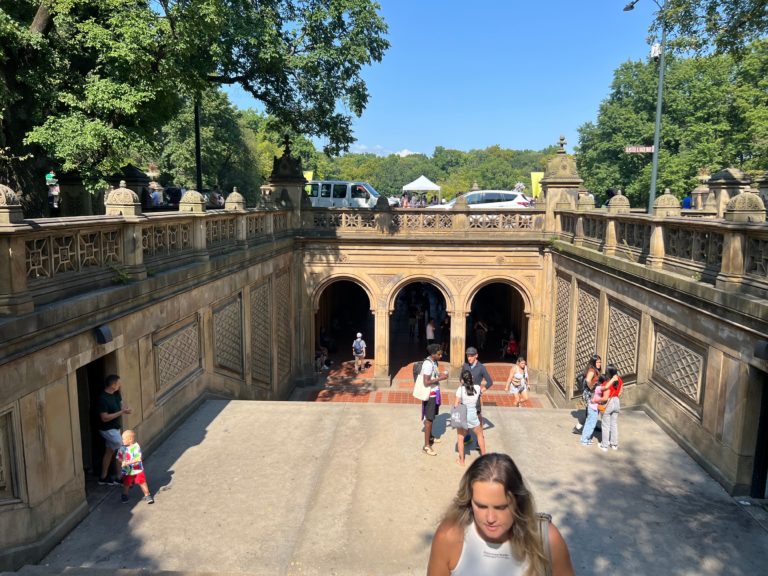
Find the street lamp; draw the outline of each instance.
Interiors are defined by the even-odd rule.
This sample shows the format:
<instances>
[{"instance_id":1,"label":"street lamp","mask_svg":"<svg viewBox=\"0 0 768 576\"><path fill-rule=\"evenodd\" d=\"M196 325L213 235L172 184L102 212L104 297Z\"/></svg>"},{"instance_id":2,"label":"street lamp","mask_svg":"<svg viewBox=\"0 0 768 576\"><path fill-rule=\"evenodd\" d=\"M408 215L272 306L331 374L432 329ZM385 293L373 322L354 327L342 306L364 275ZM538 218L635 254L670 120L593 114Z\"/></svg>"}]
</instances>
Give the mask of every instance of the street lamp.
<instances>
[{"instance_id":1,"label":"street lamp","mask_svg":"<svg viewBox=\"0 0 768 576\"><path fill-rule=\"evenodd\" d=\"M653 214L653 207L655 200L658 170L658 162L660 131L661 117L663 97L663 89L665 69L665 64L666 18L665 12L666 4L666 0L660 5L657 0L653 0L661 12L661 18L662 32L660 50L659 73L658 90L657 95L654 140L652 162L652 170L650 187L648 212ZM632 0L622 9L625 11L631 11L640 0Z\"/></svg>"}]
</instances>

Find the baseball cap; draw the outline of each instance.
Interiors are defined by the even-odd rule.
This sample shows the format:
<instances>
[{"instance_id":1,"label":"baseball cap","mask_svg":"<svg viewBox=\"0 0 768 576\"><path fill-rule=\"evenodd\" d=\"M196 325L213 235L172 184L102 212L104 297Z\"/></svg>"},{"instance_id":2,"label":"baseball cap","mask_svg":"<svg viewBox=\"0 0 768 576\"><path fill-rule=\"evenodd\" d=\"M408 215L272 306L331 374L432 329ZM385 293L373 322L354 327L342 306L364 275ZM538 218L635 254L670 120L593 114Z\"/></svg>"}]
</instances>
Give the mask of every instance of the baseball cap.
<instances>
[{"instance_id":1,"label":"baseball cap","mask_svg":"<svg viewBox=\"0 0 768 576\"><path fill-rule=\"evenodd\" d=\"M362 337L362 333L359 333L359 331L356 335L357 338L361 338Z\"/></svg>"},{"instance_id":2,"label":"baseball cap","mask_svg":"<svg viewBox=\"0 0 768 576\"><path fill-rule=\"evenodd\" d=\"M474 355L478 355L478 352L476 348L474 347L468 347L466 350L466 354L467 356Z\"/></svg>"}]
</instances>

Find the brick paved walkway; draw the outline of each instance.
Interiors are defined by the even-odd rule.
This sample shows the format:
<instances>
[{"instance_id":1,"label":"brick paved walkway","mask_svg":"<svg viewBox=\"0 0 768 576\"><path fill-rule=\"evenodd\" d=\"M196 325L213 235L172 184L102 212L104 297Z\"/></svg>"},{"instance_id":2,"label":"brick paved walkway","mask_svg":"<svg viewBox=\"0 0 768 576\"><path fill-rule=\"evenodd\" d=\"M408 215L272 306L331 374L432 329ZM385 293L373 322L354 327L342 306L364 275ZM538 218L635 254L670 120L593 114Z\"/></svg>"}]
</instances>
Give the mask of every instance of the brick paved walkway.
<instances>
[{"instance_id":1,"label":"brick paved walkway","mask_svg":"<svg viewBox=\"0 0 768 576\"><path fill-rule=\"evenodd\" d=\"M374 372L374 360L366 360L367 367L359 376L354 373L354 364L352 360L343 362L338 366L318 374L317 386L306 388L297 388L291 396L291 400L298 401L321 402L410 404L418 405L419 401L411 395L413 384L412 367L410 363L401 367L393 379L391 387L375 389L365 376ZM488 406L513 407L512 396L504 390L511 363L485 363L495 385L483 396L483 404ZM520 408L533 408L552 407L546 397L531 392L528 401ZM457 380L453 377L447 385L443 384L442 389L444 406L453 403Z\"/></svg>"}]
</instances>

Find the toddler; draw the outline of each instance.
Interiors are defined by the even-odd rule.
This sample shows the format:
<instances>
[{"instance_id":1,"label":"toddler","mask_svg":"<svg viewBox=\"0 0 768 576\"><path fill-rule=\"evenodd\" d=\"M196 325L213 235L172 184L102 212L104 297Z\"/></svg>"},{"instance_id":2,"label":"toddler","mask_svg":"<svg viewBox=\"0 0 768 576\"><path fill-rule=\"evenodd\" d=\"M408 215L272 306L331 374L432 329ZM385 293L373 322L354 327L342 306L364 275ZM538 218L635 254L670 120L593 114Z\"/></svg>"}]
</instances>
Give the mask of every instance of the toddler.
<instances>
[{"instance_id":1,"label":"toddler","mask_svg":"<svg viewBox=\"0 0 768 576\"><path fill-rule=\"evenodd\" d=\"M122 434L123 445L119 449L117 453L117 459L121 466L122 472L122 488L121 501L126 504L129 499L129 492L132 485L138 484L144 495L143 501L153 505L154 501L149 491L144 470L140 445L136 441L136 436L134 430L125 430Z\"/></svg>"}]
</instances>

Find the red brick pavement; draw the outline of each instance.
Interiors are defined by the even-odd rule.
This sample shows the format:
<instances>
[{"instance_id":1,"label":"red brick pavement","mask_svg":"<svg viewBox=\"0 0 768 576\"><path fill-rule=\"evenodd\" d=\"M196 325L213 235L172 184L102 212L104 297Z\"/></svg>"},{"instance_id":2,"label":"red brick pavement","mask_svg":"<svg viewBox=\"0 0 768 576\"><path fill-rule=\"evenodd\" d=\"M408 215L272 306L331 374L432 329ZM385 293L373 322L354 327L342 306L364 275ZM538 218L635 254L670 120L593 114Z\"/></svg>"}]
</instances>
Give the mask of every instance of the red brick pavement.
<instances>
[{"instance_id":1,"label":"red brick pavement","mask_svg":"<svg viewBox=\"0 0 768 576\"><path fill-rule=\"evenodd\" d=\"M294 398L298 400L320 402L388 403L418 405L419 401L412 396L411 392L413 385L412 365L408 364L400 368L394 378L390 387L385 389L372 389L366 376L374 373L374 360L367 360L367 368L359 375L355 374L353 361L346 361L326 373L325 388L320 390L308 390L303 394L295 394ZM505 391L504 386L511 364L507 363L490 363L486 365L494 381L494 385L483 397L484 406L492 406L513 407L512 396ZM531 392L528 399L520 408L542 408L548 401ZM456 385L455 381L447 386L443 385L443 404L447 405L453 402Z\"/></svg>"}]
</instances>

